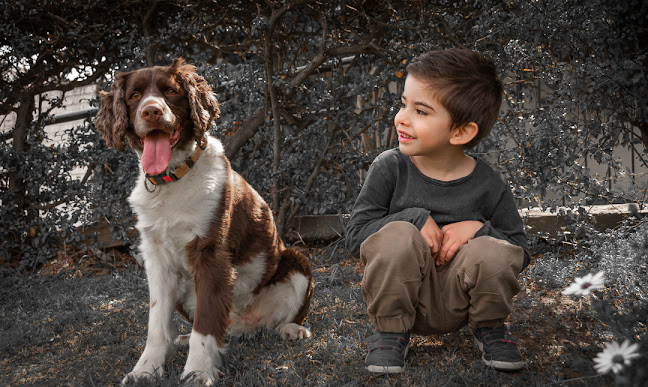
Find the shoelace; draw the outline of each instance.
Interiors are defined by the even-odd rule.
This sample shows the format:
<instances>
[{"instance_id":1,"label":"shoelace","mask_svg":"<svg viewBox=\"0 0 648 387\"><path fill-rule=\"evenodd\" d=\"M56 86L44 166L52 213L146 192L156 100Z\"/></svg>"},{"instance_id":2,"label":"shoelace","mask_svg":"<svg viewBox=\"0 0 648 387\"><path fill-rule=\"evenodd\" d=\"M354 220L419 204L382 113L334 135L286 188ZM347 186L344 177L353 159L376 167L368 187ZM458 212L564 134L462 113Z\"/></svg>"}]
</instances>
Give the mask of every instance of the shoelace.
<instances>
[{"instance_id":1,"label":"shoelace","mask_svg":"<svg viewBox=\"0 0 648 387\"><path fill-rule=\"evenodd\" d=\"M402 352L404 347L408 343L405 337L395 335L393 336L385 336L383 333L383 336L371 342L370 343L370 347L369 351L371 352L378 349L387 349L392 348Z\"/></svg>"}]
</instances>

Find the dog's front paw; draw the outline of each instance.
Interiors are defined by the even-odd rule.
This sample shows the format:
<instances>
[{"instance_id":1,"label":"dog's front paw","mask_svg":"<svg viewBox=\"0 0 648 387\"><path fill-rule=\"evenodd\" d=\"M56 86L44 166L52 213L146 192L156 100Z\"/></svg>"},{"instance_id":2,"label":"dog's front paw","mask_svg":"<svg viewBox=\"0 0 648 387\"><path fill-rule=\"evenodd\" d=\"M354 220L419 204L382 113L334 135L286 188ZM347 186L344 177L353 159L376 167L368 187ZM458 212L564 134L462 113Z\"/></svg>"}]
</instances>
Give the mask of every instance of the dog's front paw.
<instances>
[{"instance_id":1,"label":"dog's front paw","mask_svg":"<svg viewBox=\"0 0 648 387\"><path fill-rule=\"evenodd\" d=\"M188 370L186 367L181 376L182 380L190 381L197 384L201 384L207 386L214 386L219 379L219 373L218 369L214 368L210 371Z\"/></svg>"},{"instance_id":2,"label":"dog's front paw","mask_svg":"<svg viewBox=\"0 0 648 387\"><path fill-rule=\"evenodd\" d=\"M281 338L285 340L288 339L293 340L310 338L311 334L310 330L300 325L293 323L289 323L281 325L277 328L280 334Z\"/></svg>"},{"instance_id":3,"label":"dog's front paw","mask_svg":"<svg viewBox=\"0 0 648 387\"><path fill-rule=\"evenodd\" d=\"M125 376L121 383L123 385L129 382L135 382L141 379L151 379L157 377L164 377L166 357L169 351L166 346L156 347L149 347L147 346L132 371Z\"/></svg>"},{"instance_id":4,"label":"dog's front paw","mask_svg":"<svg viewBox=\"0 0 648 387\"><path fill-rule=\"evenodd\" d=\"M162 365L156 368L151 367L147 370L143 369L138 369L136 365L136 367L122 379L121 384L122 386L127 384L131 382L136 382L143 379L151 379L157 376L161 378L164 374L164 369Z\"/></svg>"},{"instance_id":5,"label":"dog's front paw","mask_svg":"<svg viewBox=\"0 0 648 387\"><path fill-rule=\"evenodd\" d=\"M210 335L205 335L192 331L191 335L187 335L189 339L189 352L186 364L181 378L187 378L192 381L210 386L214 385L219 379L219 372L218 368L221 364L221 357L225 348L220 348L214 337Z\"/></svg>"},{"instance_id":6,"label":"dog's front paw","mask_svg":"<svg viewBox=\"0 0 648 387\"><path fill-rule=\"evenodd\" d=\"M209 356L199 359L194 358L190 355L181 376L182 380L192 381L198 384L203 384L207 386L213 386L219 379L219 371L216 367L216 363Z\"/></svg>"}]
</instances>

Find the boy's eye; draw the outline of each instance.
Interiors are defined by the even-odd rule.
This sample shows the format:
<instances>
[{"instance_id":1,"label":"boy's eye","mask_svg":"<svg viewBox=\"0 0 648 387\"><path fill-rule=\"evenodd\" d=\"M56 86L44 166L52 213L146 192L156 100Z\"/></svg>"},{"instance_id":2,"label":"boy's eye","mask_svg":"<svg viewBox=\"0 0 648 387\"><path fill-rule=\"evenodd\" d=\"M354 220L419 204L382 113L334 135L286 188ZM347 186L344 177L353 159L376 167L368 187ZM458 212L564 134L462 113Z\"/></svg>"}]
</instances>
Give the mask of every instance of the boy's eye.
<instances>
[{"instance_id":1,"label":"boy's eye","mask_svg":"<svg viewBox=\"0 0 648 387\"><path fill-rule=\"evenodd\" d=\"M428 113L420 109L417 109L417 114L422 115L427 115Z\"/></svg>"}]
</instances>

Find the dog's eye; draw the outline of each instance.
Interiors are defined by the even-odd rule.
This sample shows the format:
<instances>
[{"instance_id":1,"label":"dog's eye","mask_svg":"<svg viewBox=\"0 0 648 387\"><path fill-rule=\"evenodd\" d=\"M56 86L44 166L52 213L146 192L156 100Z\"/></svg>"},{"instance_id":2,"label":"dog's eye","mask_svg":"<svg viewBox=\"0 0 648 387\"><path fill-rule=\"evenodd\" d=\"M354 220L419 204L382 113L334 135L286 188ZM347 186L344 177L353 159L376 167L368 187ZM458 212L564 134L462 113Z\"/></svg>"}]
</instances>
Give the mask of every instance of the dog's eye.
<instances>
[{"instance_id":1,"label":"dog's eye","mask_svg":"<svg viewBox=\"0 0 648 387\"><path fill-rule=\"evenodd\" d=\"M176 89L171 88L167 89L166 94L166 95L170 96L174 96L178 94L178 91Z\"/></svg>"},{"instance_id":2,"label":"dog's eye","mask_svg":"<svg viewBox=\"0 0 648 387\"><path fill-rule=\"evenodd\" d=\"M139 99L140 97L140 93L136 92L134 92L130 94L129 99L133 100L134 99Z\"/></svg>"}]
</instances>

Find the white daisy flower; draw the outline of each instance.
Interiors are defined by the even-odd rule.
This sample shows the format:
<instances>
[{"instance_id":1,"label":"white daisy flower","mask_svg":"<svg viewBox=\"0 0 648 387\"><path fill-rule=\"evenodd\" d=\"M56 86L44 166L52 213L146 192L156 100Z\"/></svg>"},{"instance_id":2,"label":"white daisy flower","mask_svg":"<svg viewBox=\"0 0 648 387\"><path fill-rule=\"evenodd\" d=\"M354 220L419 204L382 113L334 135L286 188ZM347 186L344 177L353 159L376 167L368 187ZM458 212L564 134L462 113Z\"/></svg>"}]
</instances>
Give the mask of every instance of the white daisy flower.
<instances>
[{"instance_id":1,"label":"white daisy flower","mask_svg":"<svg viewBox=\"0 0 648 387\"><path fill-rule=\"evenodd\" d=\"M573 283L568 287L562 291L562 294L566 295L585 296L589 295L591 291L598 289L604 288L604 271L600 271L594 275L590 273L582 277L576 277Z\"/></svg>"},{"instance_id":2,"label":"white daisy flower","mask_svg":"<svg viewBox=\"0 0 648 387\"><path fill-rule=\"evenodd\" d=\"M610 343L606 343L606 348L594 358L595 366L596 371L600 374L605 374L612 370L616 374L623 370L624 366L630 366L631 360L640 356L638 352L639 345L636 343L631 344L627 339L620 345L614 341Z\"/></svg>"}]
</instances>

